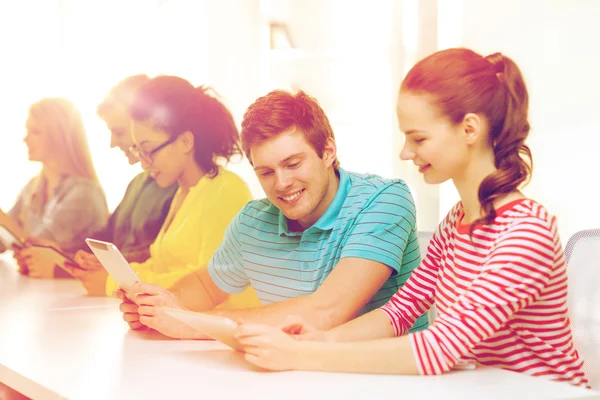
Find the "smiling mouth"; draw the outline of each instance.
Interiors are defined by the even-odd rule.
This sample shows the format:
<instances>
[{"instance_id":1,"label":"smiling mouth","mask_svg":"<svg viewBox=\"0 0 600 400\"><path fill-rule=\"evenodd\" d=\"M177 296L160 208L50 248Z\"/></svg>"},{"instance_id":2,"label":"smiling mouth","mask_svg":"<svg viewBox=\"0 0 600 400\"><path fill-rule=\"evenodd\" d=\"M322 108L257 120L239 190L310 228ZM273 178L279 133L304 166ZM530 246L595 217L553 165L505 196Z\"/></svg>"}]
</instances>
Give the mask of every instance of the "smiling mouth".
<instances>
[{"instance_id":1,"label":"smiling mouth","mask_svg":"<svg viewBox=\"0 0 600 400\"><path fill-rule=\"evenodd\" d=\"M278 197L283 203L288 204L292 204L298 201L305 189L301 189L301 190L295 192L289 195L285 196L278 196Z\"/></svg>"},{"instance_id":2,"label":"smiling mouth","mask_svg":"<svg viewBox=\"0 0 600 400\"><path fill-rule=\"evenodd\" d=\"M426 164L428 165L420 166L418 170L419 170L420 173L422 173L428 169L430 168L431 164Z\"/></svg>"}]
</instances>

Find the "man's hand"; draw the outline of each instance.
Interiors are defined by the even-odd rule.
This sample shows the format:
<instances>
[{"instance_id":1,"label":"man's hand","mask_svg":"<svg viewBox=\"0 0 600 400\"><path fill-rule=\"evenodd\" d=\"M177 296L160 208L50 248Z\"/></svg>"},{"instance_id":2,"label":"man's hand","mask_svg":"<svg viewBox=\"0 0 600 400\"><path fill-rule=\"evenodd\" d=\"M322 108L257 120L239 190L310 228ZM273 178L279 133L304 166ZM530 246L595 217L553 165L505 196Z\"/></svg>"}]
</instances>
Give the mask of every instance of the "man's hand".
<instances>
[{"instance_id":1,"label":"man's hand","mask_svg":"<svg viewBox=\"0 0 600 400\"><path fill-rule=\"evenodd\" d=\"M292 315L287 317L279 327L282 331L290 335L295 339L300 340L323 341L334 341L333 337L329 331L321 331L308 323L301 317L296 315Z\"/></svg>"},{"instance_id":2,"label":"man's hand","mask_svg":"<svg viewBox=\"0 0 600 400\"><path fill-rule=\"evenodd\" d=\"M299 355L298 349L299 345L298 341L294 340L292 336L283 332L280 328L259 324L242 324L236 330L235 337L243 348L245 360L265 369L282 371L296 369L297 367L297 359Z\"/></svg>"},{"instance_id":3,"label":"man's hand","mask_svg":"<svg viewBox=\"0 0 600 400\"><path fill-rule=\"evenodd\" d=\"M120 310L123 314L123 320L127 322L131 330L142 330L148 328L139 321L138 305L136 304L128 298L126 293L122 289L118 289L112 294L117 298L121 299Z\"/></svg>"},{"instance_id":4,"label":"man's hand","mask_svg":"<svg viewBox=\"0 0 600 400\"><path fill-rule=\"evenodd\" d=\"M135 296L127 295L138 305L136 310L132 307L122 307L121 311L130 314L138 313L138 322L163 334L170 337L184 339L211 339L191 327L169 316L163 311L163 307L178 309L183 309L175 295L167 290L157 285L142 283L137 283L132 287L131 291ZM135 322L135 316L128 316L124 315L124 319L132 321Z\"/></svg>"}]
</instances>

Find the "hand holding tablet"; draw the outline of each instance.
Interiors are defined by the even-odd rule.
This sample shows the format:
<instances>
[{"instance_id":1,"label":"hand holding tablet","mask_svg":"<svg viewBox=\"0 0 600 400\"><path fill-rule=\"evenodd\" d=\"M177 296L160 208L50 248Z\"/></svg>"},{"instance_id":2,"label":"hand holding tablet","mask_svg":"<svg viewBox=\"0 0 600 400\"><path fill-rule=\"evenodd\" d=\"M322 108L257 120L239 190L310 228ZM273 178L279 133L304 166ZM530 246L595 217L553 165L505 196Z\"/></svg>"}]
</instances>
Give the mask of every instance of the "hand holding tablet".
<instances>
[{"instance_id":1,"label":"hand holding tablet","mask_svg":"<svg viewBox=\"0 0 600 400\"><path fill-rule=\"evenodd\" d=\"M162 308L167 315L196 330L237 350L242 350L238 342L234 339L233 334L238 324L227 318L208 314L198 313L172 308ZM94 254L102 264L102 265L119 286L122 289L126 292L131 292L134 284L140 282L140 279L124 257L114 244L93 239L87 238L86 242ZM152 285L143 284L139 287L147 286L152 287Z\"/></svg>"},{"instance_id":2,"label":"hand holding tablet","mask_svg":"<svg viewBox=\"0 0 600 400\"><path fill-rule=\"evenodd\" d=\"M81 269L77 263L69 256L64 253L60 250L54 247L45 245L37 244L32 244L31 247L35 249L38 254L44 259L54 263L69 272L68 267L72 268ZM67 268L64 268L66 264Z\"/></svg>"},{"instance_id":3,"label":"hand holding tablet","mask_svg":"<svg viewBox=\"0 0 600 400\"><path fill-rule=\"evenodd\" d=\"M21 247L23 246L23 241L20 239L12 232L5 227L0 225L0 243L7 249L11 249L14 245Z\"/></svg>"},{"instance_id":4,"label":"hand holding tablet","mask_svg":"<svg viewBox=\"0 0 600 400\"><path fill-rule=\"evenodd\" d=\"M12 248L14 244L15 245L21 247L24 245L26 234L16 221L13 220L10 216L0 209L0 242L8 249Z\"/></svg>"},{"instance_id":5,"label":"hand holding tablet","mask_svg":"<svg viewBox=\"0 0 600 400\"><path fill-rule=\"evenodd\" d=\"M122 254L114 244L89 238L87 238L86 242L94 254L109 274L121 288L127 292L131 291L132 287L136 282L140 282L140 279Z\"/></svg>"}]
</instances>

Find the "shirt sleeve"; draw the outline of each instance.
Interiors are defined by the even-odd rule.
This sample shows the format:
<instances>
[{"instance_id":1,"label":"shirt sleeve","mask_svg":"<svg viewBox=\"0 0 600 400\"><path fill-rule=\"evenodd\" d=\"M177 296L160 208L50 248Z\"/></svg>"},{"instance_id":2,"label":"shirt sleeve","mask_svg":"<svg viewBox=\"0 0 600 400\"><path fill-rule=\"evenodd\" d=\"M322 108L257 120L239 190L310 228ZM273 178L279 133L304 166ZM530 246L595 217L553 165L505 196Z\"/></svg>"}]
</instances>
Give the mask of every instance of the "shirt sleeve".
<instances>
[{"instance_id":1,"label":"shirt sleeve","mask_svg":"<svg viewBox=\"0 0 600 400\"><path fill-rule=\"evenodd\" d=\"M87 236L94 239L102 241L112 242L112 235L114 224L114 217L116 212L118 212L118 207L112 215L108 219L107 224L103 228L89 234ZM80 250L84 250L89 252L89 248L85 242L86 241L80 241L82 242L75 243L71 250L73 252Z\"/></svg>"},{"instance_id":2,"label":"shirt sleeve","mask_svg":"<svg viewBox=\"0 0 600 400\"><path fill-rule=\"evenodd\" d=\"M146 268L140 269L139 277L145 282L155 283L167 288L173 285L177 280L190 273L202 268L206 268L214 254L223 240L224 234L230 223L250 198L250 193L245 184L241 180L239 185L232 183L229 185L224 185L219 189L219 193L212 195L206 205L202 208L202 212L198 219L202 224L202 228L198 237L194 239L199 245L198 258L196 263L170 268L173 271L165 274L157 274Z\"/></svg>"},{"instance_id":3,"label":"shirt sleeve","mask_svg":"<svg viewBox=\"0 0 600 400\"><path fill-rule=\"evenodd\" d=\"M137 176L128 184L124 195L120 202L117 206L113 212L108 218L105 225L101 228L89 234L88 236L94 239L102 241L113 242L114 238L113 239L116 220L123 207L123 203L128 196L131 190L136 190L135 184L135 180L138 179ZM74 250L84 250L89 251L89 249L85 242L82 241L81 243L77 243Z\"/></svg>"},{"instance_id":4,"label":"shirt sleeve","mask_svg":"<svg viewBox=\"0 0 600 400\"><path fill-rule=\"evenodd\" d=\"M15 223L22 227L23 225L22 220L21 222L20 216L21 210L23 206L23 201L24 197L29 190L30 184L27 184L21 191L18 196L13 206L6 214L12 218ZM0 254L7 250L6 246L0 242Z\"/></svg>"},{"instance_id":5,"label":"shirt sleeve","mask_svg":"<svg viewBox=\"0 0 600 400\"><path fill-rule=\"evenodd\" d=\"M145 263L131 263L132 267L143 282L156 284L168 288L181 278L201 268L206 268L211 258L221 243L225 232L231 221L251 197L249 190L243 181L235 180L220 186L216 192L208 196L207 202L198 209L199 213L193 217L202 226L199 234L184 233L184 229L198 230L193 224L186 224L180 228L179 233L182 237L188 237L195 242L194 246L198 246L197 262L184 265L169 265L168 271L157 272L158 268L155 268L155 261L152 255L156 250L156 243L150 247L151 256ZM107 282L107 294L112 292L116 287L113 281Z\"/></svg>"},{"instance_id":6,"label":"shirt sleeve","mask_svg":"<svg viewBox=\"0 0 600 400\"><path fill-rule=\"evenodd\" d=\"M244 217L247 205L241 212L237 214L225 232L224 238L221 244L209 262L208 267L209 276L218 287L225 292L231 294L241 293L245 289L250 286L250 281L244 270L240 229L240 222Z\"/></svg>"},{"instance_id":7,"label":"shirt sleeve","mask_svg":"<svg viewBox=\"0 0 600 400\"><path fill-rule=\"evenodd\" d=\"M448 371L466 354L476 345L492 336L517 312L529 306L538 299L542 291L548 284L554 271L556 249L558 245L555 233L555 224L531 217L517 222L506 231L496 243L486 261L482 266L482 271L472 283L468 290L457 298L452 306L439 316L433 326L424 331L413 333L409 335L416 362L421 373L425 375L440 374Z\"/></svg>"},{"instance_id":8,"label":"shirt sleeve","mask_svg":"<svg viewBox=\"0 0 600 400\"><path fill-rule=\"evenodd\" d=\"M18 223L22 226L23 225L20 216L23 205L24 198L29 190L31 184L27 184L22 190L19 194L15 203L11 209L7 213L14 221Z\"/></svg>"},{"instance_id":9,"label":"shirt sleeve","mask_svg":"<svg viewBox=\"0 0 600 400\"><path fill-rule=\"evenodd\" d=\"M106 224L103 228L96 231L89 236L97 240L112 242L113 238L113 234L115 223L115 218L119 211L119 207L118 205L114 212L110 216ZM86 246L82 246L81 248L86 248Z\"/></svg>"},{"instance_id":10,"label":"shirt sleeve","mask_svg":"<svg viewBox=\"0 0 600 400\"><path fill-rule=\"evenodd\" d=\"M438 226L427 248L426 256L422 261L419 267L416 268L400 290L383 306L379 308L387 314L394 329L396 336L400 336L406 334L418 318L430 309L434 303L435 297L435 291L440 265L444 227L449 222L450 216L447 216L445 220Z\"/></svg>"},{"instance_id":11,"label":"shirt sleeve","mask_svg":"<svg viewBox=\"0 0 600 400\"><path fill-rule=\"evenodd\" d=\"M389 266L393 271L394 276L401 270L403 256L410 236L416 226L416 211L412 196L406 185L402 183L395 183L388 186L372 197L365 207L360 212L355 219L347 234L347 239L341 252L340 259L349 257L353 257L372 260Z\"/></svg>"},{"instance_id":12,"label":"shirt sleeve","mask_svg":"<svg viewBox=\"0 0 600 400\"><path fill-rule=\"evenodd\" d=\"M161 203L159 216L154 220L158 223L149 223L149 221L144 221L143 226L143 232L140 232L139 237L135 241L135 245L129 246L123 254L129 260L130 257L135 259L130 261L144 262L151 257L150 247L154 242L161 228L169 213L172 200L176 190L164 191L166 190L161 188L161 192L154 196L159 196Z\"/></svg>"},{"instance_id":13,"label":"shirt sleeve","mask_svg":"<svg viewBox=\"0 0 600 400\"><path fill-rule=\"evenodd\" d=\"M75 239L79 238L87 232L91 232L106 221L107 213L107 208L104 195L100 187L96 185L83 184L74 187L61 199L53 206L52 210L45 215L41 224L32 228L29 234L35 236L55 241L62 247L69 251L73 248L78 247L79 243L74 243Z\"/></svg>"}]
</instances>

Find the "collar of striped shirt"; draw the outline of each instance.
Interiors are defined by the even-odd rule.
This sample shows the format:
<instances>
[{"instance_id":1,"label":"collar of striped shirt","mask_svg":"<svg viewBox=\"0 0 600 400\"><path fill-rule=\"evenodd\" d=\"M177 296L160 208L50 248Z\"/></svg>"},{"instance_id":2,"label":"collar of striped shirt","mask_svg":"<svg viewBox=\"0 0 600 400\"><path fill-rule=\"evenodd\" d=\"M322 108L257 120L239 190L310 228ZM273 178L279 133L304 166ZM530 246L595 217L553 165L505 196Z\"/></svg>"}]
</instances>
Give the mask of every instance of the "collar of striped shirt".
<instances>
[{"instance_id":1,"label":"collar of striped shirt","mask_svg":"<svg viewBox=\"0 0 600 400\"><path fill-rule=\"evenodd\" d=\"M306 232L313 230L318 230L325 231L333 229L334 224L338 217L347 195L351 187L351 182L347 172L340 167L338 171L340 180L337 192L332 202L322 216L316 221L314 225L307 229ZM290 232L288 228L288 223L284 214L279 209L278 223L279 227L278 230L279 236L284 235L292 237L301 236L304 232Z\"/></svg>"}]
</instances>

